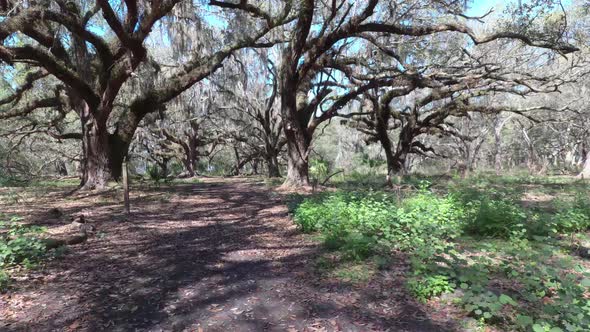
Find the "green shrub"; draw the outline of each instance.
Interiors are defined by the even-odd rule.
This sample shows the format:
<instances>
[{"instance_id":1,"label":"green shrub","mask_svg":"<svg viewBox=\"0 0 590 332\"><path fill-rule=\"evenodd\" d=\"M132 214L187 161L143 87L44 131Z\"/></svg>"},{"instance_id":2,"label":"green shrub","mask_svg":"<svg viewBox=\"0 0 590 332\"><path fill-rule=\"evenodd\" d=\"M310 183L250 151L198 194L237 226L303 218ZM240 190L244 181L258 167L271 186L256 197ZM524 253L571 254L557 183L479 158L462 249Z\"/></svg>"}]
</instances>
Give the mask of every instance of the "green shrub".
<instances>
[{"instance_id":1,"label":"green shrub","mask_svg":"<svg viewBox=\"0 0 590 332\"><path fill-rule=\"evenodd\" d=\"M512 237L515 233L520 233L523 228L526 228L526 224L529 218L527 211L518 203L521 193L510 190L498 191L487 186L489 184L478 182L483 188L474 187L463 184L451 189L452 195L464 208L464 231L468 234L478 236L504 238Z\"/></svg>"},{"instance_id":2,"label":"green shrub","mask_svg":"<svg viewBox=\"0 0 590 332\"><path fill-rule=\"evenodd\" d=\"M36 263L43 257L46 251L45 245L37 238L33 235L42 231L43 229L39 227L27 226L20 224L18 219L13 219L8 223L1 223L0 226L4 231L0 237L0 268L4 266L16 264L22 264L27 265Z\"/></svg>"},{"instance_id":3,"label":"green shrub","mask_svg":"<svg viewBox=\"0 0 590 332\"><path fill-rule=\"evenodd\" d=\"M10 282L10 279L7 273L0 268L0 292L3 292L7 289Z\"/></svg>"},{"instance_id":4,"label":"green shrub","mask_svg":"<svg viewBox=\"0 0 590 332\"><path fill-rule=\"evenodd\" d=\"M429 192L423 191L402 201L401 205L396 214L396 222L390 230L391 241L397 242L402 249L414 248L421 245L427 245L432 246L436 244L456 237L461 234L461 225L465 217L463 208L455 199L449 196L441 198Z\"/></svg>"},{"instance_id":5,"label":"green shrub","mask_svg":"<svg viewBox=\"0 0 590 332\"><path fill-rule=\"evenodd\" d=\"M413 296L421 302L425 302L429 299L435 296L454 291L455 288L455 284L451 282L449 277L444 275L436 275L432 276L420 277L415 277L408 280L406 285Z\"/></svg>"},{"instance_id":6,"label":"green shrub","mask_svg":"<svg viewBox=\"0 0 590 332\"><path fill-rule=\"evenodd\" d=\"M319 231L324 237L326 246L332 249L340 249L352 258L359 259L366 257L372 253L378 246L388 228L387 225L391 223L395 216L395 206L391 203L388 195L370 192L364 193L344 193L340 192L320 195L305 199L295 210L294 217L296 224L305 232L312 232Z\"/></svg>"},{"instance_id":7,"label":"green shrub","mask_svg":"<svg viewBox=\"0 0 590 332\"><path fill-rule=\"evenodd\" d=\"M311 177L315 183L318 183L323 180L328 176L330 170L330 166L328 162L324 160L320 160L314 159L310 161L309 173Z\"/></svg>"},{"instance_id":8,"label":"green shrub","mask_svg":"<svg viewBox=\"0 0 590 332\"><path fill-rule=\"evenodd\" d=\"M439 197L427 191L422 191L406 199L398 206L395 198L386 193L369 192L361 193L333 193L320 195L303 200L294 211L294 222L305 232L319 232L323 235L327 246L334 249L340 249L354 258L366 257L376 251L393 248L410 249L423 245L431 246L458 236L461 230L460 223L463 216L463 209L452 197Z\"/></svg>"},{"instance_id":9,"label":"green shrub","mask_svg":"<svg viewBox=\"0 0 590 332\"><path fill-rule=\"evenodd\" d=\"M590 201L587 194L578 194L572 203L568 204L564 202L560 202L557 212L553 218L552 225L557 233L571 233L586 230L590 228Z\"/></svg>"},{"instance_id":10,"label":"green shrub","mask_svg":"<svg viewBox=\"0 0 590 332\"><path fill-rule=\"evenodd\" d=\"M354 191L359 190L359 188L371 189L384 188L386 185L385 176L377 173L373 171L367 172L360 172L357 170L345 174L341 173L332 179L332 183L336 183L338 187L344 190L347 189Z\"/></svg>"},{"instance_id":11,"label":"green shrub","mask_svg":"<svg viewBox=\"0 0 590 332\"><path fill-rule=\"evenodd\" d=\"M345 257L354 260L361 260L366 258L373 254L378 246L376 239L360 232L356 231L351 231L341 236L337 233L328 234L325 239L325 243L328 248L341 250L345 255Z\"/></svg>"},{"instance_id":12,"label":"green shrub","mask_svg":"<svg viewBox=\"0 0 590 332\"><path fill-rule=\"evenodd\" d=\"M521 229L527 220L527 213L522 207L508 200L496 199L491 199L486 197L480 201L471 202L471 208L475 209L473 216L468 219L465 228L466 232L473 235L497 237L506 238L513 234L517 230Z\"/></svg>"},{"instance_id":13,"label":"green shrub","mask_svg":"<svg viewBox=\"0 0 590 332\"><path fill-rule=\"evenodd\" d=\"M564 233L569 233L581 231L588 229L590 226L590 217L587 213L587 211L575 208L572 209L558 212L554 217L554 221L557 232Z\"/></svg>"},{"instance_id":14,"label":"green shrub","mask_svg":"<svg viewBox=\"0 0 590 332\"><path fill-rule=\"evenodd\" d=\"M46 253L46 246L34 236L43 231L43 227L22 225L19 218L14 218L9 222L0 222L0 291L5 291L9 285L10 277L4 269L5 267L18 264L27 267L31 267L43 259Z\"/></svg>"},{"instance_id":15,"label":"green shrub","mask_svg":"<svg viewBox=\"0 0 590 332\"><path fill-rule=\"evenodd\" d=\"M579 257L568 255L570 249L564 238L551 235L584 232L590 228L590 199L582 186L566 189L555 185L565 180L522 177L500 179L493 177L482 177L461 182L446 195L438 195L426 190L426 186L418 179L405 179L421 189L402 198L381 192L341 192L322 194L302 199L293 210L296 222L305 232L319 232L329 248L341 251L346 258L363 259L374 254L378 257L390 257L390 249L400 249L407 252L411 268L411 274L405 285L420 302L449 291L454 304L459 305L482 325L493 324L504 330L517 331L590 331L590 273ZM550 185L542 190L567 191L564 200L547 208L546 204L521 205L524 189L520 184ZM569 194L578 192L572 201Z\"/></svg>"},{"instance_id":16,"label":"green shrub","mask_svg":"<svg viewBox=\"0 0 590 332\"><path fill-rule=\"evenodd\" d=\"M419 299L423 301L437 295L435 291L447 282L452 289L456 284L461 291L455 294L458 303L472 316L482 322L505 325L505 330L517 330L530 331L535 325L555 331L588 331L590 327L590 302L587 298L587 292L590 285L590 274L582 265L577 265L567 258L560 258L559 248L550 245L521 240L474 240L466 247L462 247L463 255L452 249L434 252L425 250L417 251L411 259L412 267L415 276L408 285L409 290ZM496 281L500 280L517 287L500 293ZM469 257L463 253L472 251L476 254ZM576 274L564 271L575 270Z\"/></svg>"},{"instance_id":17,"label":"green shrub","mask_svg":"<svg viewBox=\"0 0 590 332\"><path fill-rule=\"evenodd\" d=\"M24 186L30 182L16 177L0 174L0 187L20 187Z\"/></svg>"}]
</instances>

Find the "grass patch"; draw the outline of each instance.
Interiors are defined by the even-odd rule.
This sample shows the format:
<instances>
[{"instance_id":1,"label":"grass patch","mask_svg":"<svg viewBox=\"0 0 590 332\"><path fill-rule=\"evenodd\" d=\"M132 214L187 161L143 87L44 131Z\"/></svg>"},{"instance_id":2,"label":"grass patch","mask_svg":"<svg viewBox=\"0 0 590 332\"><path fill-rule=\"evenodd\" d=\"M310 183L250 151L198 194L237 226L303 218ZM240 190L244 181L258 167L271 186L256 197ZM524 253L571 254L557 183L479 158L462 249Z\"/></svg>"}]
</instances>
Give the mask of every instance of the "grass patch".
<instances>
[{"instance_id":1,"label":"grass patch","mask_svg":"<svg viewBox=\"0 0 590 332\"><path fill-rule=\"evenodd\" d=\"M314 266L316 271L322 278L329 279L334 279L344 283L357 284L361 284L370 280L377 272L379 267L379 263L377 260L355 261L350 261L345 257L337 253L329 253L323 255L316 259Z\"/></svg>"},{"instance_id":2,"label":"grass patch","mask_svg":"<svg viewBox=\"0 0 590 332\"><path fill-rule=\"evenodd\" d=\"M189 178L175 178L164 181L167 184L199 184L204 182L200 179L196 177L191 177Z\"/></svg>"},{"instance_id":3,"label":"grass patch","mask_svg":"<svg viewBox=\"0 0 590 332\"><path fill-rule=\"evenodd\" d=\"M0 171L0 187L23 187L28 185L29 181L28 180L13 176L8 176L10 175L2 174Z\"/></svg>"},{"instance_id":4,"label":"grass patch","mask_svg":"<svg viewBox=\"0 0 590 332\"><path fill-rule=\"evenodd\" d=\"M80 185L80 179L76 178L68 178L66 179L50 179L31 182L28 186L32 187L51 188L61 188L76 187Z\"/></svg>"}]
</instances>

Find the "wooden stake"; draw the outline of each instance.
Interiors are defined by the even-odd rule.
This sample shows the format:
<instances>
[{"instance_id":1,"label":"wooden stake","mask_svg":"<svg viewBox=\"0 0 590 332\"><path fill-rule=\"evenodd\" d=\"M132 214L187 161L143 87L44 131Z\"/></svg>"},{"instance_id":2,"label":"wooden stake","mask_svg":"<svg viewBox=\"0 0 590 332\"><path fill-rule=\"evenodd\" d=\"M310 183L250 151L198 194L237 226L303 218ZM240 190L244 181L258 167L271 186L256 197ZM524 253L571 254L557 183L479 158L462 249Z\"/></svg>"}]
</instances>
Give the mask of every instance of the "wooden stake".
<instances>
[{"instance_id":1,"label":"wooden stake","mask_svg":"<svg viewBox=\"0 0 590 332\"><path fill-rule=\"evenodd\" d=\"M130 214L130 206L129 193L128 172L127 161L127 157L125 157L123 162L122 169L123 182L124 196L125 210L126 214Z\"/></svg>"}]
</instances>

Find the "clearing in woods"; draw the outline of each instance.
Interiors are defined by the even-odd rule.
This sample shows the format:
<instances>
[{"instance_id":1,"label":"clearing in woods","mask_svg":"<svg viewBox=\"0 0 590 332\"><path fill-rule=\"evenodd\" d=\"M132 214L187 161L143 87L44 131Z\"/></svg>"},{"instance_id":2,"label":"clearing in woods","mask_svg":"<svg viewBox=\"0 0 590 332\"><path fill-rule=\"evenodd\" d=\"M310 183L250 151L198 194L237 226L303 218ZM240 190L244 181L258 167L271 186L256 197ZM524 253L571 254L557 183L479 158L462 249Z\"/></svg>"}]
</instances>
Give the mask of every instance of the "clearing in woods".
<instances>
[{"instance_id":1,"label":"clearing in woods","mask_svg":"<svg viewBox=\"0 0 590 332\"><path fill-rule=\"evenodd\" d=\"M12 201L0 206L5 213L25 216L25 220L51 228L69 223L69 216L84 214L97 231L84 243L73 246L60 258L21 274L10 291L0 296L0 331L134 331L371 331L435 331L454 330L451 312L430 309L412 299L403 286L407 265L401 256L388 268L361 282L346 283L328 278L318 278L314 266L320 247L313 239L298 232L289 216L284 196L251 179L234 178L230 179L204 179L198 183L188 183L142 188L132 196L132 216L123 217L119 193L95 195L80 193L68 197L66 188L30 188L12 193ZM64 211L64 217L46 216L53 207Z\"/></svg>"}]
</instances>

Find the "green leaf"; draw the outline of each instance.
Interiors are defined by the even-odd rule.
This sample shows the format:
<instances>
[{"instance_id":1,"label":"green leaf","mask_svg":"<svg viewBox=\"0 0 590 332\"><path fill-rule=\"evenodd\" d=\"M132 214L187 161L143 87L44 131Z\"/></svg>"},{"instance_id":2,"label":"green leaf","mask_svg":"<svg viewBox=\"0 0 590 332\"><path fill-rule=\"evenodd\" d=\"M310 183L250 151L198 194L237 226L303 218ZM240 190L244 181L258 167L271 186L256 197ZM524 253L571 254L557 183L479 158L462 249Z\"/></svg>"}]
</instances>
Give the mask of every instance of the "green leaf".
<instances>
[{"instance_id":1,"label":"green leaf","mask_svg":"<svg viewBox=\"0 0 590 332\"><path fill-rule=\"evenodd\" d=\"M587 279L583 279L581 282L581 285L585 287L590 287L590 279L586 278Z\"/></svg>"},{"instance_id":2,"label":"green leaf","mask_svg":"<svg viewBox=\"0 0 590 332\"><path fill-rule=\"evenodd\" d=\"M523 327L526 326L533 324L534 321L533 320L530 316L522 315L517 315L517 316L516 320L518 325L523 326Z\"/></svg>"},{"instance_id":3,"label":"green leaf","mask_svg":"<svg viewBox=\"0 0 590 332\"><path fill-rule=\"evenodd\" d=\"M505 304L516 304L514 300L509 296L504 294L501 294L499 298L500 303Z\"/></svg>"},{"instance_id":4,"label":"green leaf","mask_svg":"<svg viewBox=\"0 0 590 332\"><path fill-rule=\"evenodd\" d=\"M532 327L533 331L536 332L545 332L545 330L542 326L538 324L534 324Z\"/></svg>"},{"instance_id":5,"label":"green leaf","mask_svg":"<svg viewBox=\"0 0 590 332\"><path fill-rule=\"evenodd\" d=\"M478 309L477 309L473 312L477 315L481 315L482 314L482 310Z\"/></svg>"},{"instance_id":6,"label":"green leaf","mask_svg":"<svg viewBox=\"0 0 590 332\"><path fill-rule=\"evenodd\" d=\"M466 283L461 283L460 286L461 289L468 289L469 285Z\"/></svg>"},{"instance_id":7,"label":"green leaf","mask_svg":"<svg viewBox=\"0 0 590 332\"><path fill-rule=\"evenodd\" d=\"M492 316L492 314L488 312L484 312L483 315L484 318L486 319L490 319Z\"/></svg>"}]
</instances>

